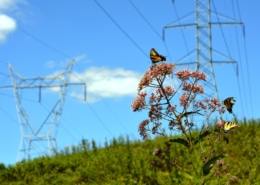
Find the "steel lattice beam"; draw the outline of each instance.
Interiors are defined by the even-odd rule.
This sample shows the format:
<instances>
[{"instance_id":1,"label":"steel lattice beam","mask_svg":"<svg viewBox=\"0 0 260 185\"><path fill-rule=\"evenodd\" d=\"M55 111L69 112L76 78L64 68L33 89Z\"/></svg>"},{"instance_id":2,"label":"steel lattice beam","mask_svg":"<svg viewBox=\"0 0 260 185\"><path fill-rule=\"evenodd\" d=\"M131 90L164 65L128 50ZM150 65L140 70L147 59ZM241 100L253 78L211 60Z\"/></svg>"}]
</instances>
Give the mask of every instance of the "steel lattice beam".
<instances>
[{"instance_id":1,"label":"steel lattice beam","mask_svg":"<svg viewBox=\"0 0 260 185\"><path fill-rule=\"evenodd\" d=\"M12 88L14 93L15 100L21 133L21 139L18 153L17 158L17 162L21 159L31 159L32 143L37 142L46 141L48 144L47 151L50 156L52 151L52 150L57 148L56 139L57 133L61 118L66 96L68 86L73 85L80 85L84 86L85 93L84 93L86 101L86 83L69 83L70 76L73 68L74 60L72 60L63 72L57 75L44 77L24 78L20 75L16 71L11 64L8 64L12 85L10 86L4 86L0 87L2 89ZM59 97L58 99L46 117L41 124L36 125L29 119L29 115L27 114L22 102L21 92L23 89L38 88L39 90L39 103L41 100L41 88L52 88L54 87L59 87ZM25 155L21 158L21 153Z\"/></svg>"}]
</instances>

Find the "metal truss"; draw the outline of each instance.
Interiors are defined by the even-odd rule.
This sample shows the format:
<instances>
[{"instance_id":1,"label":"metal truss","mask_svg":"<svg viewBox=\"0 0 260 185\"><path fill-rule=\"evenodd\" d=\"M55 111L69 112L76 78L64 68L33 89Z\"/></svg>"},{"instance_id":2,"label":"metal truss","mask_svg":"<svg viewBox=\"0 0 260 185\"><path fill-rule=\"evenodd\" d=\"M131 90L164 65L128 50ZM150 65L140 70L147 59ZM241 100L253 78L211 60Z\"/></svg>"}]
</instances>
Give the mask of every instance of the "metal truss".
<instances>
[{"instance_id":1,"label":"metal truss","mask_svg":"<svg viewBox=\"0 0 260 185\"><path fill-rule=\"evenodd\" d=\"M66 68L60 73L55 75L43 77L25 78L18 74L18 73L11 64L8 64L11 79L12 83L12 86L5 86L0 88L12 88L14 93L15 100L21 133L21 139L18 153L17 157L17 161L24 159L30 159L32 150L34 150L33 143L37 142L38 143L43 141L47 142L47 150L43 151L39 151L46 154L51 155L52 151L57 149L56 138L59 126L66 97L67 90L68 86L73 85L79 85L84 86L85 93L84 93L86 101L86 83L71 83L69 82L73 66L75 60L72 60ZM39 89L39 102L41 102L42 89L49 89L54 88L59 89L58 92L59 96L57 101L56 101L44 120L40 124L36 124L31 121L23 105L22 90L25 89L32 89L34 88ZM41 111L37 114L43 114Z\"/></svg>"}]
</instances>

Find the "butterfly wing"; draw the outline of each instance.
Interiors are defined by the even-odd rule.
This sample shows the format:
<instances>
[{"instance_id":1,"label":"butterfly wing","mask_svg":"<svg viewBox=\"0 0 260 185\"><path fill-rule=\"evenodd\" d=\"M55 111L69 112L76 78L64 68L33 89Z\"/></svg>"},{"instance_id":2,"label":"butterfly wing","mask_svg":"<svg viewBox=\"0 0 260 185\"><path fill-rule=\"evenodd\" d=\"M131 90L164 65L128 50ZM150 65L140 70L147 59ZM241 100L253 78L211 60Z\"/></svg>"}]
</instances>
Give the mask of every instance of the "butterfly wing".
<instances>
[{"instance_id":1,"label":"butterfly wing","mask_svg":"<svg viewBox=\"0 0 260 185\"><path fill-rule=\"evenodd\" d=\"M150 50L150 58L152 61L152 63L156 63L161 61L165 61L167 59L163 56L158 54L156 50L153 48Z\"/></svg>"},{"instance_id":2,"label":"butterfly wing","mask_svg":"<svg viewBox=\"0 0 260 185\"><path fill-rule=\"evenodd\" d=\"M226 133L230 132L230 131L238 126L238 124L234 122L225 122L224 125L224 132Z\"/></svg>"},{"instance_id":3,"label":"butterfly wing","mask_svg":"<svg viewBox=\"0 0 260 185\"><path fill-rule=\"evenodd\" d=\"M231 113L232 113L233 104L234 106L236 99L235 101L234 97L230 97L226 99L223 101L224 106L226 107L228 112Z\"/></svg>"}]
</instances>

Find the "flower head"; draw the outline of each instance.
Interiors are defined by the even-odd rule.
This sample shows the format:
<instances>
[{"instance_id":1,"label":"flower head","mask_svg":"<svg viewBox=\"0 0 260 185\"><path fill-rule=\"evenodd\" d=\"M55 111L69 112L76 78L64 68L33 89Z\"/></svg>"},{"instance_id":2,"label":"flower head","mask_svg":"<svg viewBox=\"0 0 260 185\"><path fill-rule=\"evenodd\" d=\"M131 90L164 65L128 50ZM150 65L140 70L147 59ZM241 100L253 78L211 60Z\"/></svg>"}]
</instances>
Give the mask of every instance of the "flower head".
<instances>
[{"instance_id":1,"label":"flower head","mask_svg":"<svg viewBox=\"0 0 260 185\"><path fill-rule=\"evenodd\" d=\"M238 178L236 176L232 176L230 180L230 181L234 182L237 181Z\"/></svg>"},{"instance_id":2,"label":"flower head","mask_svg":"<svg viewBox=\"0 0 260 185\"><path fill-rule=\"evenodd\" d=\"M190 75L191 77L192 72L188 69L183 69L185 70L180 70L177 72L175 74L176 77L182 80L186 80L189 79Z\"/></svg>"},{"instance_id":3,"label":"flower head","mask_svg":"<svg viewBox=\"0 0 260 185\"><path fill-rule=\"evenodd\" d=\"M199 80L204 80L205 81L206 80L206 76L203 72L197 71L193 71L191 74L192 77Z\"/></svg>"},{"instance_id":4,"label":"flower head","mask_svg":"<svg viewBox=\"0 0 260 185\"><path fill-rule=\"evenodd\" d=\"M133 101L131 105L132 109L134 112L142 110L143 107L144 109L145 103L145 96L148 94L145 92L139 92L138 97L136 97Z\"/></svg>"},{"instance_id":5,"label":"flower head","mask_svg":"<svg viewBox=\"0 0 260 185\"><path fill-rule=\"evenodd\" d=\"M222 160L218 160L216 161L217 165L222 166L224 163L224 161Z\"/></svg>"},{"instance_id":6,"label":"flower head","mask_svg":"<svg viewBox=\"0 0 260 185\"><path fill-rule=\"evenodd\" d=\"M167 75L171 74L175 67L175 65L171 63L160 63L162 64L152 66L147 70L142 78L139 83L138 87L138 91L140 91L145 87L146 87L150 85L154 79L161 77L163 77Z\"/></svg>"},{"instance_id":7,"label":"flower head","mask_svg":"<svg viewBox=\"0 0 260 185\"><path fill-rule=\"evenodd\" d=\"M195 93L199 93L204 94L204 88L200 85L195 84L191 84L184 82L183 85L183 90L188 91Z\"/></svg>"},{"instance_id":8,"label":"flower head","mask_svg":"<svg viewBox=\"0 0 260 185\"><path fill-rule=\"evenodd\" d=\"M188 92L184 92L180 98L180 105L181 105L185 108L187 108L189 105L189 101L188 103L189 97L189 93Z\"/></svg>"},{"instance_id":9,"label":"flower head","mask_svg":"<svg viewBox=\"0 0 260 185\"><path fill-rule=\"evenodd\" d=\"M144 139L148 137L147 132L146 134L147 129L146 131L146 126L148 125L150 121L147 119L143 121L139 124L138 130L140 134L143 138Z\"/></svg>"},{"instance_id":10,"label":"flower head","mask_svg":"<svg viewBox=\"0 0 260 185\"><path fill-rule=\"evenodd\" d=\"M223 125L222 121L219 121L216 125L219 129L223 127Z\"/></svg>"}]
</instances>

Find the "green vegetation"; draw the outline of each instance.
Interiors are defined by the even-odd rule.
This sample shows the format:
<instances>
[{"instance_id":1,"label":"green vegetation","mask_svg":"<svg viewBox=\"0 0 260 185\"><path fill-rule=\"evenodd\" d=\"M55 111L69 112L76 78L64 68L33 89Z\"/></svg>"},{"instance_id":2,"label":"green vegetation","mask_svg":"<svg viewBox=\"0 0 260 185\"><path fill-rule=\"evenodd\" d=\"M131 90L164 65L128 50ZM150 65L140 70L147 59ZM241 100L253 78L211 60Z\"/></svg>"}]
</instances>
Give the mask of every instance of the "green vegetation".
<instances>
[{"instance_id":1,"label":"green vegetation","mask_svg":"<svg viewBox=\"0 0 260 185\"><path fill-rule=\"evenodd\" d=\"M0 164L0 185L27 185L76 184L80 185L91 184L97 185L102 184L110 185L133 184L151 185L162 184L202 184L200 179L191 178L197 173L203 173L201 167L202 160L201 153L196 150L191 154L188 148L180 144L171 145L170 147L172 158L176 159L181 166L185 169L187 173L180 174L180 170L175 170L175 168L170 168L161 161L161 166L158 168L159 161L152 152L164 145L167 138L163 137L156 138L155 140L150 140L130 142L127 138L120 137L111 141L111 143L105 143L105 148L97 148L95 141L90 143L85 140L78 146L67 147L63 151L57 152L51 157L45 156L7 166ZM229 138L229 143L222 139L216 144L214 154L219 155L224 153L226 157L222 158L225 164L229 164L228 170L221 176L217 178L214 173L214 167L207 176L205 184L225 184L225 178L231 178L225 174L229 173L234 175L239 179L233 184L260 184L260 121L251 120L246 123L239 122L239 127L235 129L230 133L225 135ZM206 145L207 139L205 139L202 143ZM156 161L157 167L151 164Z\"/></svg>"}]
</instances>

